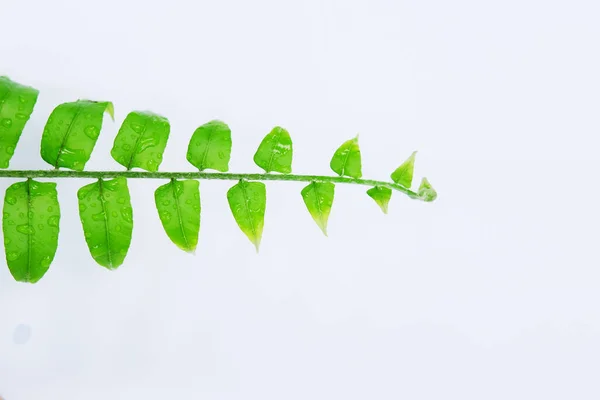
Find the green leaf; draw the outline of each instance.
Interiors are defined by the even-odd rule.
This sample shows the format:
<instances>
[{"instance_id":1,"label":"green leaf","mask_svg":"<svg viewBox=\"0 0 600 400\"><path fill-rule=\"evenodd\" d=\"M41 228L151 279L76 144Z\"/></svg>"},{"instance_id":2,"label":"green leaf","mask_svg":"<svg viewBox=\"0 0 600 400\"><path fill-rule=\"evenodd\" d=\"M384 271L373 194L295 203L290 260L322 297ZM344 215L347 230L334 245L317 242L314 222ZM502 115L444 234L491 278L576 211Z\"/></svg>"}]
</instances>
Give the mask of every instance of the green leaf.
<instances>
[{"instance_id":1,"label":"green leaf","mask_svg":"<svg viewBox=\"0 0 600 400\"><path fill-rule=\"evenodd\" d=\"M414 168L415 158L417 153L418 152L414 151L407 160L402 163L391 175L391 177L394 182L403 186L406 188L410 188L412 184Z\"/></svg>"},{"instance_id":2,"label":"green leaf","mask_svg":"<svg viewBox=\"0 0 600 400\"><path fill-rule=\"evenodd\" d=\"M191 252L195 252L197 246L200 223L200 210L201 212L199 189L199 182L195 180L188 180L178 181L174 179L168 183L157 188L155 192L155 203L162 225L171 241L184 251Z\"/></svg>"},{"instance_id":3,"label":"green leaf","mask_svg":"<svg viewBox=\"0 0 600 400\"><path fill-rule=\"evenodd\" d=\"M268 173L273 171L288 174L292 172L292 164L293 150L292 141L288 131L280 127L275 127L262 141L254 156L254 162Z\"/></svg>"},{"instance_id":4,"label":"green leaf","mask_svg":"<svg viewBox=\"0 0 600 400\"><path fill-rule=\"evenodd\" d=\"M266 187L264 183L260 182L249 182L241 179L240 182L228 190L227 197L231 211L238 225L242 231L256 247L256 251L258 252L262 236L266 203Z\"/></svg>"},{"instance_id":5,"label":"green leaf","mask_svg":"<svg viewBox=\"0 0 600 400\"><path fill-rule=\"evenodd\" d=\"M79 212L87 244L91 254L97 263L109 269L115 269L122 264L130 246L133 226L133 217L129 191L126 179L121 177L110 180L100 179L79 189L77 194L79 202Z\"/></svg>"},{"instance_id":6,"label":"green leaf","mask_svg":"<svg viewBox=\"0 0 600 400\"><path fill-rule=\"evenodd\" d=\"M309 212L314 220L325 235L327 237L327 225L334 198L334 194L335 184L328 182L317 182L313 181L302 190L301 194Z\"/></svg>"},{"instance_id":7,"label":"green leaf","mask_svg":"<svg viewBox=\"0 0 600 400\"><path fill-rule=\"evenodd\" d=\"M434 201L437 197L437 193L426 178L422 178L419 189L418 190L418 194L421 199L426 202L430 202Z\"/></svg>"},{"instance_id":8,"label":"green leaf","mask_svg":"<svg viewBox=\"0 0 600 400\"><path fill-rule=\"evenodd\" d=\"M380 207L384 214L388 214L388 204L391 198L392 194L392 190L388 188L379 186L376 186L366 191L367 193Z\"/></svg>"},{"instance_id":9,"label":"green leaf","mask_svg":"<svg viewBox=\"0 0 600 400\"><path fill-rule=\"evenodd\" d=\"M187 160L201 171L207 169L211 169L226 173L229 169L229 163L231 152L232 143L231 136L231 131L227 124L217 120L213 120L203 125L196 129L188 145Z\"/></svg>"},{"instance_id":10,"label":"green leaf","mask_svg":"<svg viewBox=\"0 0 600 400\"><path fill-rule=\"evenodd\" d=\"M41 143L41 155L44 160L55 168L63 167L79 171L83 170L90 157L100 133L103 121L103 115L106 111L112 118L113 106L111 102L98 102L87 100L79 100L75 102L64 103L56 107L51 114L45 126Z\"/></svg>"},{"instance_id":11,"label":"green leaf","mask_svg":"<svg viewBox=\"0 0 600 400\"><path fill-rule=\"evenodd\" d=\"M6 260L11 273L16 281L35 283L40 280L48 270L57 250L60 218L60 210L57 196L56 183L44 183L29 179L27 181L15 183L7 188L4 201L3 216L3 229Z\"/></svg>"},{"instance_id":12,"label":"green leaf","mask_svg":"<svg viewBox=\"0 0 600 400\"><path fill-rule=\"evenodd\" d=\"M21 85L12 81L7 77L0 77L0 168L8 168L9 162L12 157L23 130L32 113L38 97L39 91L31 87Z\"/></svg>"},{"instance_id":13,"label":"green leaf","mask_svg":"<svg viewBox=\"0 0 600 400\"><path fill-rule=\"evenodd\" d=\"M330 164L331 169L339 175L342 176L346 176L358 179L362 177L361 164L361 154L358 142L358 135L356 137L345 142L337 149L332 158Z\"/></svg>"},{"instance_id":14,"label":"green leaf","mask_svg":"<svg viewBox=\"0 0 600 400\"><path fill-rule=\"evenodd\" d=\"M114 160L129 170L135 167L148 171L153 172L157 171L162 161L170 131L170 125L168 119L159 115L149 112L134 111L128 114L121 127L115 139L111 154Z\"/></svg>"}]
</instances>

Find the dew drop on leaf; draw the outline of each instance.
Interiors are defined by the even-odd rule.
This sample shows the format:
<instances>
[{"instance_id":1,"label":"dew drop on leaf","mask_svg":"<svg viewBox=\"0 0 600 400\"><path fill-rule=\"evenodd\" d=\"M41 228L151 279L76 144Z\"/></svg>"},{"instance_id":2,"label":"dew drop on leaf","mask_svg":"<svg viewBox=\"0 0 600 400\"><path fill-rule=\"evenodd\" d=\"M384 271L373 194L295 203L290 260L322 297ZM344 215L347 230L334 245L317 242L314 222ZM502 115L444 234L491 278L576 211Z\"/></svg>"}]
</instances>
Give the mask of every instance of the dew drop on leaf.
<instances>
[{"instance_id":1,"label":"dew drop on leaf","mask_svg":"<svg viewBox=\"0 0 600 400\"><path fill-rule=\"evenodd\" d=\"M6 255L8 260L11 261L12 261L16 260L19 256L20 255L16 252L8 252Z\"/></svg>"},{"instance_id":2,"label":"dew drop on leaf","mask_svg":"<svg viewBox=\"0 0 600 400\"><path fill-rule=\"evenodd\" d=\"M3 118L0 123L3 126L7 128L10 128L12 125L12 120L9 118Z\"/></svg>"},{"instance_id":3,"label":"dew drop on leaf","mask_svg":"<svg viewBox=\"0 0 600 400\"><path fill-rule=\"evenodd\" d=\"M58 227L59 225L59 216L55 215L50 217L49 217L47 222L49 226L54 227Z\"/></svg>"},{"instance_id":4,"label":"dew drop on leaf","mask_svg":"<svg viewBox=\"0 0 600 400\"><path fill-rule=\"evenodd\" d=\"M16 204L17 199L15 197L9 196L4 200L9 204L12 205Z\"/></svg>"}]
</instances>

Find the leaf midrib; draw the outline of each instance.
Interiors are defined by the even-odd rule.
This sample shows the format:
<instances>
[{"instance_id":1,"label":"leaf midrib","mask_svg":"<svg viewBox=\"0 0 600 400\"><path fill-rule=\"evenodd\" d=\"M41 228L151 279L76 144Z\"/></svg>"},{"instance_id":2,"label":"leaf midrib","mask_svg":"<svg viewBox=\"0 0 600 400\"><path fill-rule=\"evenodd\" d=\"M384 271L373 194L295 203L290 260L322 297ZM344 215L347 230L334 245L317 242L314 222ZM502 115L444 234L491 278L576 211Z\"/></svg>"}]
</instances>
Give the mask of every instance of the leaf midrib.
<instances>
[{"instance_id":1,"label":"leaf midrib","mask_svg":"<svg viewBox=\"0 0 600 400\"><path fill-rule=\"evenodd\" d=\"M32 237L32 232L31 215L32 211L31 196L31 177L27 181L26 189L27 197L27 212L28 238L27 261L27 281L31 281L31 259Z\"/></svg>"},{"instance_id":2,"label":"leaf midrib","mask_svg":"<svg viewBox=\"0 0 600 400\"><path fill-rule=\"evenodd\" d=\"M128 165L126 166L127 170L131 170L132 166L133 160L136 155L139 144L143 136L146 132L147 127L148 123L148 120L146 120L143 127L142 131L137 139L132 152Z\"/></svg>"},{"instance_id":3,"label":"leaf midrib","mask_svg":"<svg viewBox=\"0 0 600 400\"><path fill-rule=\"evenodd\" d=\"M172 190L173 196L175 201L177 213L178 223L181 230L184 241L186 246L186 250L191 250L190 247L189 242L185 233L182 220L180 206L178 201L179 199L176 194L176 188L175 186L176 180L171 180Z\"/></svg>"},{"instance_id":4,"label":"leaf midrib","mask_svg":"<svg viewBox=\"0 0 600 400\"><path fill-rule=\"evenodd\" d=\"M247 183L245 183L240 187L242 190L242 195L244 200L244 204L247 216L247 218L250 224L251 229L253 236L253 243L256 239L256 231L253 220L252 221L250 209L248 203L248 198L246 194Z\"/></svg>"},{"instance_id":5,"label":"leaf midrib","mask_svg":"<svg viewBox=\"0 0 600 400\"><path fill-rule=\"evenodd\" d=\"M64 136L58 151L57 154L54 167L57 169L60 156L62 153L66 145L67 140L71 132L72 128L75 123L76 120L80 114L82 108L80 104L79 105L78 103L76 112L71 121Z\"/></svg>"},{"instance_id":6,"label":"leaf midrib","mask_svg":"<svg viewBox=\"0 0 600 400\"><path fill-rule=\"evenodd\" d=\"M99 187L99 193L100 201L102 208L103 217L105 226L105 235L107 246L107 255L110 269L113 265L111 251L110 240L110 236L108 224L108 218L106 210L105 203L103 187L103 179L98 179Z\"/></svg>"}]
</instances>

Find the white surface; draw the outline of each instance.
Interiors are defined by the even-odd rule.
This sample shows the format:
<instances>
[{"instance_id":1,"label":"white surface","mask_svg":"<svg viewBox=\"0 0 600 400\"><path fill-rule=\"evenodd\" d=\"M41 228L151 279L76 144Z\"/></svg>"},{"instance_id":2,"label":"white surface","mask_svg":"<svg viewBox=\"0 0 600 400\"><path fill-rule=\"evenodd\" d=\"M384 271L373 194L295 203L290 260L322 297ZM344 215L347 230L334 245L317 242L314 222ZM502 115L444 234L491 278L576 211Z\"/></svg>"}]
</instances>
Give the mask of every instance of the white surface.
<instances>
[{"instance_id":1,"label":"white surface","mask_svg":"<svg viewBox=\"0 0 600 400\"><path fill-rule=\"evenodd\" d=\"M87 250L77 212L75 191L87 181L59 181L62 216L59 250L48 274L36 286L15 283L6 267L0 268L0 392L7 400L186 399L458 399L600 399L600 284L598 191L600 111L599 3L595 1L458 1L308 0L291 2L271 0L157 1L0 0L0 73L41 89L38 104L11 163L12 168L48 168L39 156L39 143L46 118L57 103L83 98L114 101L117 123L107 121L87 169L120 169L108 154L120 122L132 109L149 109L169 117L173 127L162 170L193 170L184 158L188 140L196 126L217 117L231 124L233 135L232 171L258 171L251 158L262 137L277 123L290 130L295 146L294 172L330 174L328 162L338 144L360 132L365 177L385 179L413 150L418 149L416 179L426 174L439 193L438 202L424 205L395 194L386 217L360 187L339 185L326 239L306 212L299 193L303 184L269 182L266 224L260 255L236 227L224 196L232 182L202 181L202 226L197 256L179 251L164 234L153 206L153 191L161 182L131 181L135 228L128 260L116 273L95 265ZM19 346L12 339L19 323L31 327L31 340ZM0 180L2 193L11 180Z\"/></svg>"}]
</instances>

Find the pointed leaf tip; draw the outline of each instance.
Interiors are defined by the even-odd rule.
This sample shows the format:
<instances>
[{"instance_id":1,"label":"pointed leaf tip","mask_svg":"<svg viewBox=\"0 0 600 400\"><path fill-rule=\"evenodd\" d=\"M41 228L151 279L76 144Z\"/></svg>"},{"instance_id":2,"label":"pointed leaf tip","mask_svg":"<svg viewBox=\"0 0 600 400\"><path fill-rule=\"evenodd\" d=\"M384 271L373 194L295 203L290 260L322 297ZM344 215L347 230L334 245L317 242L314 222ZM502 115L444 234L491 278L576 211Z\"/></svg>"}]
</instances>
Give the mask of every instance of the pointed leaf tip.
<instances>
[{"instance_id":1,"label":"pointed leaf tip","mask_svg":"<svg viewBox=\"0 0 600 400\"><path fill-rule=\"evenodd\" d=\"M379 186L376 186L366 191L367 193L379 206L384 214L388 214L388 205L392 195L392 190L388 188Z\"/></svg>"},{"instance_id":2,"label":"pointed leaf tip","mask_svg":"<svg viewBox=\"0 0 600 400\"><path fill-rule=\"evenodd\" d=\"M418 151L414 151L391 175L392 180L396 183L401 185L407 188L410 188L412 184L414 169L415 158Z\"/></svg>"},{"instance_id":3,"label":"pointed leaf tip","mask_svg":"<svg viewBox=\"0 0 600 400\"><path fill-rule=\"evenodd\" d=\"M258 253L263 231L266 203L266 185L261 182L251 182L244 180L240 180L239 183L230 188L227 193L228 202L234 218L239 227L242 231L254 245Z\"/></svg>"},{"instance_id":4,"label":"pointed leaf tip","mask_svg":"<svg viewBox=\"0 0 600 400\"><path fill-rule=\"evenodd\" d=\"M293 147L292 140L288 131L278 126L271 130L265 137L260 144L253 158L255 164L264 169L266 173L274 172L278 172L286 174L291 173L292 169Z\"/></svg>"},{"instance_id":5,"label":"pointed leaf tip","mask_svg":"<svg viewBox=\"0 0 600 400\"><path fill-rule=\"evenodd\" d=\"M328 182L317 182L313 181L302 190L301 193L306 206L313 219L325 236L328 236L327 231L327 225L334 198L335 184Z\"/></svg>"},{"instance_id":6,"label":"pointed leaf tip","mask_svg":"<svg viewBox=\"0 0 600 400\"><path fill-rule=\"evenodd\" d=\"M437 197L437 193L426 178L424 177L421 182L418 192L419 198L426 202L430 202L434 201Z\"/></svg>"},{"instance_id":7,"label":"pointed leaf tip","mask_svg":"<svg viewBox=\"0 0 600 400\"><path fill-rule=\"evenodd\" d=\"M112 102L106 102L106 105L105 112L108 113L114 123L115 120L114 113L114 106Z\"/></svg>"}]
</instances>

